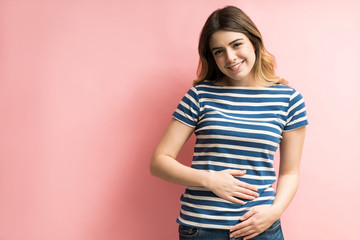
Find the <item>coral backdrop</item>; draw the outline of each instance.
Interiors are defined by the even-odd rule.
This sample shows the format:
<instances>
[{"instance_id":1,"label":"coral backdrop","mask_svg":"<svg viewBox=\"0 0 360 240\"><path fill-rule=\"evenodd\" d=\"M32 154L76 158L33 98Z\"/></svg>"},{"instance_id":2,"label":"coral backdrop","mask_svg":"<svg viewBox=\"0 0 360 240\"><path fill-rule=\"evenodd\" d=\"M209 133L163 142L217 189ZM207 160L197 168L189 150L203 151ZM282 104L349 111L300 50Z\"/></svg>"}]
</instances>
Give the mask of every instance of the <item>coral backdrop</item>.
<instances>
[{"instance_id":1,"label":"coral backdrop","mask_svg":"<svg viewBox=\"0 0 360 240\"><path fill-rule=\"evenodd\" d=\"M177 104L194 79L198 60L197 43L200 30L206 19L213 10L230 4L238 6L248 13L262 32L267 49L276 56L278 64L277 72L302 93L307 103L309 122L303 156L300 186L296 197L282 218L285 237L290 240L315 239L353 239L358 229L360 178L359 135L360 110L359 77L360 55L360 4L355 0L332 1L240 0L236 1L190 0L119 1L115 0L2 0L0 4L0 200L0 240L60 240L177 239L177 225L175 221L179 210L179 197L184 188L152 177L149 172L149 159ZM190 164L194 141L193 137L179 157L180 161Z\"/></svg>"}]
</instances>

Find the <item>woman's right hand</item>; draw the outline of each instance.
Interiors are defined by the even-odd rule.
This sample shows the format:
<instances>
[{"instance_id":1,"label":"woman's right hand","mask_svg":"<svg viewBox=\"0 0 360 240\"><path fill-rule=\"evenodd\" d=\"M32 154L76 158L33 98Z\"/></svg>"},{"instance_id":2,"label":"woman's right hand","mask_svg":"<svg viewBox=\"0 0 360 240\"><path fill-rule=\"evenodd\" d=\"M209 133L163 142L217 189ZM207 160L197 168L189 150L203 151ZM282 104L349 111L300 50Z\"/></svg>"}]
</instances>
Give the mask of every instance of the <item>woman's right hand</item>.
<instances>
[{"instance_id":1,"label":"woman's right hand","mask_svg":"<svg viewBox=\"0 0 360 240\"><path fill-rule=\"evenodd\" d=\"M188 126L173 118L163 136L160 140L155 150L151 160L150 167L151 174L170 182L187 186L195 186L204 187L210 190L219 197L237 204L244 204L244 200L252 200L258 196L256 187L241 181L235 178L237 176L242 176L247 172L244 170L233 170L229 169L216 172L210 172L189 167L178 162L176 158L179 152L187 140L193 132L194 128Z\"/></svg>"},{"instance_id":2,"label":"woman's right hand","mask_svg":"<svg viewBox=\"0 0 360 240\"><path fill-rule=\"evenodd\" d=\"M240 199L249 200L253 200L260 195L257 192L257 188L250 184L241 181L235 178L235 176L243 176L246 172L246 170L236 170L229 169L216 172L210 172L205 187L212 191L215 194L223 199L227 200L231 202L243 205L246 203Z\"/></svg>"}]
</instances>

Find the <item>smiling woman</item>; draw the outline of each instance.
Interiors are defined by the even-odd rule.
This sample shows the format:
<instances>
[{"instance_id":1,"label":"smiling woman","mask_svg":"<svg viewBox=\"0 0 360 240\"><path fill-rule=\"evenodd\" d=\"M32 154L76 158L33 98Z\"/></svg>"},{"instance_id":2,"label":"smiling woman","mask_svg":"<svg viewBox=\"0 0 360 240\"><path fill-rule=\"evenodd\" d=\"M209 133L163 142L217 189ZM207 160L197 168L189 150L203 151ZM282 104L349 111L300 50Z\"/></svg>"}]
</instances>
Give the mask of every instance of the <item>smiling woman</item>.
<instances>
[{"instance_id":1,"label":"smiling woman","mask_svg":"<svg viewBox=\"0 0 360 240\"><path fill-rule=\"evenodd\" d=\"M210 56L214 54L213 49L219 46L209 46L216 43L216 40L224 40L220 34L234 35L232 36L227 36L231 42L223 42L224 46L231 43L238 38L246 42L247 49L253 50L255 53L255 61L252 70L252 76L259 85L272 85L276 83L287 83L284 79L279 78L275 73L275 59L266 49L263 43L262 36L256 26L252 21L242 10L235 7L231 6L215 11L209 16L201 32L198 49L200 58L198 69L198 79L193 83L197 84L205 80L219 81L222 77L227 76L219 68L216 59ZM238 47L239 43L232 47Z\"/></svg>"},{"instance_id":2,"label":"smiling woman","mask_svg":"<svg viewBox=\"0 0 360 240\"><path fill-rule=\"evenodd\" d=\"M178 219L180 240L189 238L197 240L208 239L284 239L279 219L295 195L298 184L300 162L305 133L305 126L308 124L304 100L299 92L288 86L280 83L281 79L274 74L275 60L265 49L259 32L248 16L238 8L230 6L216 11L210 15L204 26L200 37L199 46L200 63L198 69L198 78L193 86L185 95L175 111L171 122L157 146L151 160L150 169L152 174L168 181L187 186L181 198L181 210ZM193 132L197 136L191 168L181 164L175 158ZM276 194L272 186L277 179L273 163L274 155L280 145L280 168Z\"/></svg>"},{"instance_id":3,"label":"smiling woman","mask_svg":"<svg viewBox=\"0 0 360 240\"><path fill-rule=\"evenodd\" d=\"M237 32L219 30L212 35L210 39L210 47L214 56L215 62L219 69L226 77L221 80L226 81L223 85L238 86L251 86L256 83L251 80L254 78L252 71L256 58L255 54L255 50L252 44L248 38L243 33Z\"/></svg>"}]
</instances>

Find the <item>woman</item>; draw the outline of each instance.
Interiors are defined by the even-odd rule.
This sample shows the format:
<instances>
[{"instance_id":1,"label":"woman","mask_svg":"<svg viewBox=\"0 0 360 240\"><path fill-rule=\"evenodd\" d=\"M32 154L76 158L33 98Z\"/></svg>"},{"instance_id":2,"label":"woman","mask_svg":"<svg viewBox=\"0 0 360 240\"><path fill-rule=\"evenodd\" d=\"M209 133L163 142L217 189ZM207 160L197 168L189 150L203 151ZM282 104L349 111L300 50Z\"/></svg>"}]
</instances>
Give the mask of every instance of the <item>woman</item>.
<instances>
[{"instance_id":1,"label":"woman","mask_svg":"<svg viewBox=\"0 0 360 240\"><path fill-rule=\"evenodd\" d=\"M285 84L274 72L275 59L265 49L260 32L248 16L238 8L231 6L214 11L208 18L201 32L199 43L200 60L198 70L198 78L182 100L173 114L173 118L155 150L151 160L150 169L152 174L170 182L187 186L185 192L181 197L181 210L178 218L180 239L283 239L279 218L294 197L298 185L300 161L307 122L304 100L299 92ZM178 153L193 132L197 136L191 168L176 161ZM280 144L280 167L276 194L272 187L276 179L273 163L273 157Z\"/></svg>"}]
</instances>

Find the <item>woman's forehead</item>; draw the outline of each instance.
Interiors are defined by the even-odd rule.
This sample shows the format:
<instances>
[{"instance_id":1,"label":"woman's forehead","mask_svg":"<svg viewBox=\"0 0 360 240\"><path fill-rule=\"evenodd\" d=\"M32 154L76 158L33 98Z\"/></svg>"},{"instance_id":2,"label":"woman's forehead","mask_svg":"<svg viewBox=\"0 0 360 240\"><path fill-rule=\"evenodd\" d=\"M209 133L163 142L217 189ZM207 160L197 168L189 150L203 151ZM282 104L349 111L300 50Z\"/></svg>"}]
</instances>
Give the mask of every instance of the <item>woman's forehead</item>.
<instances>
[{"instance_id":1,"label":"woman's forehead","mask_svg":"<svg viewBox=\"0 0 360 240\"><path fill-rule=\"evenodd\" d=\"M239 32L231 31L219 30L211 35L209 44L211 48L219 46L226 46L232 44L234 41L239 40L248 40L247 36L244 34Z\"/></svg>"}]
</instances>

